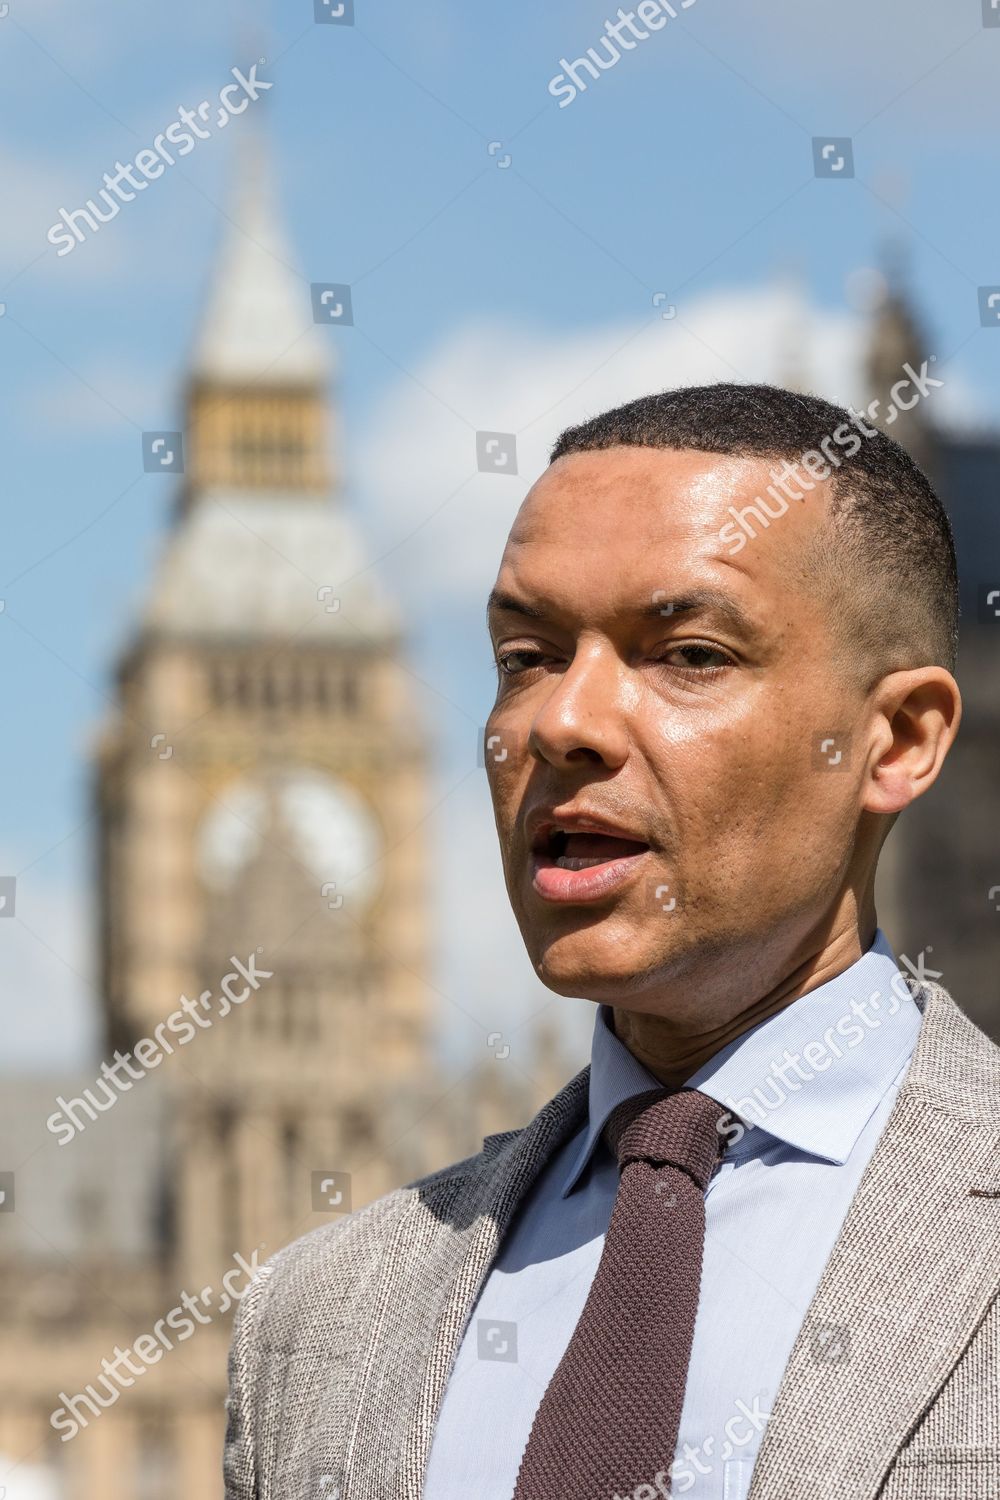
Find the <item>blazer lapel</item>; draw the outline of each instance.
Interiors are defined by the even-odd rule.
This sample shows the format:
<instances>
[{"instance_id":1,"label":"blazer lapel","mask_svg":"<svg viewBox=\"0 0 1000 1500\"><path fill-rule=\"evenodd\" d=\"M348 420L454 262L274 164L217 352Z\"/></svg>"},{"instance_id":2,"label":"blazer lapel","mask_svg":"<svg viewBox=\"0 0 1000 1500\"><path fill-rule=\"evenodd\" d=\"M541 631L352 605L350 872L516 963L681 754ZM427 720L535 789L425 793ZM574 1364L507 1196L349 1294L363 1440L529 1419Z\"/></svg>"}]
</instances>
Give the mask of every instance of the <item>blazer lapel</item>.
<instances>
[{"instance_id":1,"label":"blazer lapel","mask_svg":"<svg viewBox=\"0 0 1000 1500\"><path fill-rule=\"evenodd\" d=\"M998 1131L996 1051L939 985L924 985L915 996L924 1014L914 1054L889 1119L860 1184L792 1350L754 1468L749 1500L874 1500L893 1461L960 1356L1000 1284L1000 1167L997 1156Z\"/></svg>"},{"instance_id":2,"label":"blazer lapel","mask_svg":"<svg viewBox=\"0 0 1000 1500\"><path fill-rule=\"evenodd\" d=\"M368 1337L358 1397L358 1416L363 1415L363 1430L380 1433L380 1442L352 1442L347 1453L342 1493L345 1500L419 1500L437 1413L470 1313L512 1216L548 1160L586 1117L589 1064L564 1086L523 1129L485 1137L480 1161L468 1176L449 1179L445 1174L416 1193L384 1258L385 1273L381 1302ZM408 1315L405 1342L390 1333L402 1306ZM399 1367L408 1363L414 1378L407 1380ZM398 1473L391 1472L398 1454Z\"/></svg>"}]
</instances>

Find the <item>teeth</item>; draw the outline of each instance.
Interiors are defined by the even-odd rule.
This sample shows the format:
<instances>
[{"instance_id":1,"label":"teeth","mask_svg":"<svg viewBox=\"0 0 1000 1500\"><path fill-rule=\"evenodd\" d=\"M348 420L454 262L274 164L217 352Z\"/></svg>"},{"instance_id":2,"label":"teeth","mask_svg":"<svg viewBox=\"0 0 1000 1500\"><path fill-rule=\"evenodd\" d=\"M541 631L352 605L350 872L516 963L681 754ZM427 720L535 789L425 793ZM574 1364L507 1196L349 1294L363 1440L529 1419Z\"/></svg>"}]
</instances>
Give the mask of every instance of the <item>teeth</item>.
<instances>
[{"instance_id":1,"label":"teeth","mask_svg":"<svg viewBox=\"0 0 1000 1500\"><path fill-rule=\"evenodd\" d=\"M580 870L608 863L607 859L596 857L571 857L563 854L555 860L555 864L559 867L570 870Z\"/></svg>"}]
</instances>

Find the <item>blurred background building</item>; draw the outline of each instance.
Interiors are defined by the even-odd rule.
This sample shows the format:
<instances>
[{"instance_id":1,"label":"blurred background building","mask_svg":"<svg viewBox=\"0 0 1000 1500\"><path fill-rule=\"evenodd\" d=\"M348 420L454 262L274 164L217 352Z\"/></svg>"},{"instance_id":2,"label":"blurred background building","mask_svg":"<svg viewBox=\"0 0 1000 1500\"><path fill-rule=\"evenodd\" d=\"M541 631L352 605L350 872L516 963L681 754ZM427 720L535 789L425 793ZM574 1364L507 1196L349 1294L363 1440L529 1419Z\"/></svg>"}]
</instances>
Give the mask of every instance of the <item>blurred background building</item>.
<instances>
[{"instance_id":1,"label":"blurred background building","mask_svg":"<svg viewBox=\"0 0 1000 1500\"><path fill-rule=\"evenodd\" d=\"M884 848L876 889L880 924L890 933L897 955L906 954L913 972L940 979L977 1023L1000 1042L1000 986L997 975L996 919L1000 904L1000 691L996 663L1000 610L1000 592L988 603L989 594L1000 589L1000 437L952 433L932 421L933 402L920 402L886 429L908 449L930 476L952 520L959 572L961 617L957 678L963 698L963 719L940 782L899 817ZM888 286L874 319L868 366L869 392L884 402L905 363L934 372L918 311L910 306L898 286Z\"/></svg>"},{"instance_id":2,"label":"blurred background building","mask_svg":"<svg viewBox=\"0 0 1000 1500\"><path fill-rule=\"evenodd\" d=\"M176 513L137 632L120 655L117 708L102 727L95 753L103 1048L86 1075L7 1081L0 1104L5 1162L16 1162L16 1212L1 1224L0 1267L5 1293L0 1361L0 1439L10 1500L219 1500L229 1317L222 1314L223 1276L330 1218L479 1148L484 1134L523 1123L572 1073L549 1026L535 1028L532 1072L496 1067L504 1042L471 1071L447 1072L432 1051L428 899L434 876L423 834L429 810L427 738L401 657L403 623L374 570L341 488L331 424L327 333L314 324L259 161L246 153L225 243L188 378ZM102 1367L177 1308L184 1290L199 1303L194 1330L139 1376L101 1384ZM81 1426L69 1442L55 1434L49 1415L65 1408ZM120 1055L134 1059L114 1084L98 1067ZM261 976L258 989L230 978L235 959Z\"/></svg>"}]
</instances>

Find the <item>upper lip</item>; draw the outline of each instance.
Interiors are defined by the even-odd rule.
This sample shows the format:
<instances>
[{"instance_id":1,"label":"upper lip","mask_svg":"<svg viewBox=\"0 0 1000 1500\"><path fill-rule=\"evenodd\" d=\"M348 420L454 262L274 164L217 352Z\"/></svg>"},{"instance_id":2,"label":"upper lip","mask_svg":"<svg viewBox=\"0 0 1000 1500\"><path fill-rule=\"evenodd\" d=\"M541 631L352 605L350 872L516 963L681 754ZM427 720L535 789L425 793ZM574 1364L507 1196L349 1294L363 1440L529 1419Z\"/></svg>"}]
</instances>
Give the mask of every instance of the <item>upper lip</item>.
<instances>
[{"instance_id":1,"label":"upper lip","mask_svg":"<svg viewBox=\"0 0 1000 1500\"><path fill-rule=\"evenodd\" d=\"M644 834L604 816L595 810L578 806L562 807L541 807L533 809L527 816L526 827L532 852L545 850L552 832L557 829L569 832L591 832L624 838L644 844L650 843Z\"/></svg>"}]
</instances>

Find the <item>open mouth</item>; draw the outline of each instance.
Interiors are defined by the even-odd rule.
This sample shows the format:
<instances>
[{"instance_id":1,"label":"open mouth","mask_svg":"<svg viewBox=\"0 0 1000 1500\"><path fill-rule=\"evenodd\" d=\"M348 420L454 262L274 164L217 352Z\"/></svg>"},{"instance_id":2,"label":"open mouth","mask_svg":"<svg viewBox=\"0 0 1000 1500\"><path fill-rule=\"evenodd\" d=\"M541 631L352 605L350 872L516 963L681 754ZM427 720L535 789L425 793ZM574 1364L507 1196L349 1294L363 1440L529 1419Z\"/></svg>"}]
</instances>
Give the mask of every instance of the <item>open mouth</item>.
<instances>
[{"instance_id":1,"label":"open mouth","mask_svg":"<svg viewBox=\"0 0 1000 1500\"><path fill-rule=\"evenodd\" d=\"M616 860L635 856L647 851L650 847L647 843L622 836L592 832L571 832L553 828L539 853L540 857L558 868L575 871L591 868Z\"/></svg>"},{"instance_id":2,"label":"open mouth","mask_svg":"<svg viewBox=\"0 0 1000 1500\"><path fill-rule=\"evenodd\" d=\"M537 895L548 902L569 903L595 902L610 897L634 877L646 856L652 852L649 844L623 835L590 831L567 831L553 827L536 845L532 854L532 885Z\"/></svg>"}]
</instances>

